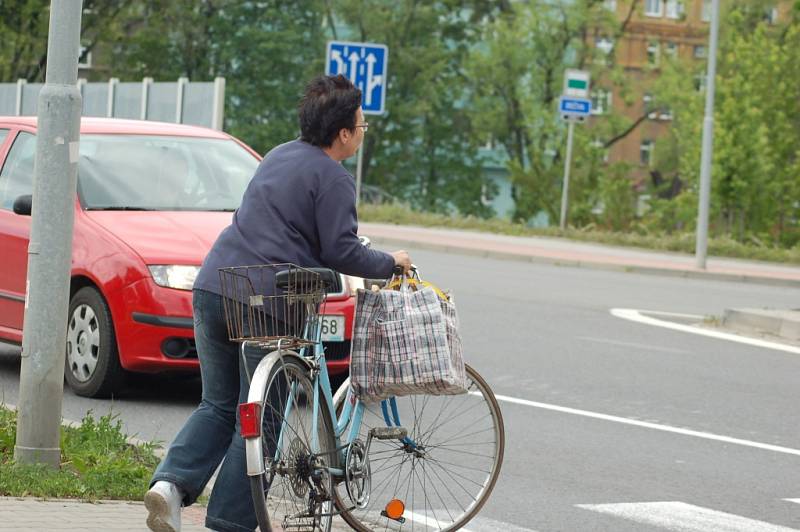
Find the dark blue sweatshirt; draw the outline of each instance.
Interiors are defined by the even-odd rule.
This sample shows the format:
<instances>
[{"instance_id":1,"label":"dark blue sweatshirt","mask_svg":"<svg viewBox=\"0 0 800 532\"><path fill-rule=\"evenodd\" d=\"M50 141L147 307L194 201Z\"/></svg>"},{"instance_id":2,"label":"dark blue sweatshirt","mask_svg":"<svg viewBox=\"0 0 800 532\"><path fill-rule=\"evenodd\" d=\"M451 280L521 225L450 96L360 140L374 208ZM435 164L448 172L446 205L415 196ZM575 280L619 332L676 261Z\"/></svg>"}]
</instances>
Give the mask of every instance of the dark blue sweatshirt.
<instances>
[{"instance_id":1,"label":"dark blue sweatshirt","mask_svg":"<svg viewBox=\"0 0 800 532\"><path fill-rule=\"evenodd\" d=\"M206 258L194 284L194 288L221 294L218 268L276 263L291 263L305 267L327 267L345 274L368 278L389 278L395 262L390 254L365 248L358 240L354 179L341 164L333 160L319 148L300 140L295 140L276 147L265 156L247 188L240 206L234 214L232 224L222 231Z\"/></svg>"}]
</instances>

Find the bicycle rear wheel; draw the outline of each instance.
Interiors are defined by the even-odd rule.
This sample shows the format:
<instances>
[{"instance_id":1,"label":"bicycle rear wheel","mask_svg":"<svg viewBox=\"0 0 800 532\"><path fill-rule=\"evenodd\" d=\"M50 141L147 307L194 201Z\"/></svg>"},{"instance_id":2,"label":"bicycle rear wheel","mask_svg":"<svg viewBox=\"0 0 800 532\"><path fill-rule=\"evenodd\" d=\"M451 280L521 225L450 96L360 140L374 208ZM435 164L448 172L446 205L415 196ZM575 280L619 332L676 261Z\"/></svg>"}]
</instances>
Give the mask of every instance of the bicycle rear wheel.
<instances>
[{"instance_id":1,"label":"bicycle rear wheel","mask_svg":"<svg viewBox=\"0 0 800 532\"><path fill-rule=\"evenodd\" d=\"M409 441L372 439L368 453L370 474L369 493L361 499L360 508L350 500L344 482L335 487L336 502L344 519L353 529L363 532L378 530L457 530L475 516L488 499L499 475L504 453L504 426L500 408L489 386L475 370L466 366L468 394L449 396L412 396L395 398L400 425L408 430ZM359 440L366 442L370 429L387 426L387 417L392 423L394 417L391 407L384 409L381 402L365 404L364 420L359 432ZM405 505L402 522L381 514L392 499L400 499ZM337 411L346 394L338 393Z\"/></svg>"},{"instance_id":2,"label":"bicycle rear wheel","mask_svg":"<svg viewBox=\"0 0 800 532\"><path fill-rule=\"evenodd\" d=\"M265 461L265 474L250 477L251 491L260 528L267 531L270 524L280 524L284 530L319 530L325 532L330 530L334 505L332 501L333 481L328 469L335 459L335 446L331 418L323 401L319 403L316 427L313 418L313 384L309 378L307 368L299 361L288 358L274 365L262 397L261 435Z\"/></svg>"}]
</instances>

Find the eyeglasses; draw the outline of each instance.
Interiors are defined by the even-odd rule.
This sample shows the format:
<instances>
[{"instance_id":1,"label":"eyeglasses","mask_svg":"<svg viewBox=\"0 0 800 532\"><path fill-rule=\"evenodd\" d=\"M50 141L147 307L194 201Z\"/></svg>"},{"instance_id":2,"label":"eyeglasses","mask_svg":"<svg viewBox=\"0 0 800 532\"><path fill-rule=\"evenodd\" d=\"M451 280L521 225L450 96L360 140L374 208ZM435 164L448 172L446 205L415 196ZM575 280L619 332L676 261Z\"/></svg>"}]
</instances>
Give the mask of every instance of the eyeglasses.
<instances>
[{"instance_id":1,"label":"eyeglasses","mask_svg":"<svg viewBox=\"0 0 800 532\"><path fill-rule=\"evenodd\" d=\"M366 123L360 124L358 124L354 127L359 127L363 128L364 132L367 132L368 130L369 124L365 122Z\"/></svg>"}]
</instances>

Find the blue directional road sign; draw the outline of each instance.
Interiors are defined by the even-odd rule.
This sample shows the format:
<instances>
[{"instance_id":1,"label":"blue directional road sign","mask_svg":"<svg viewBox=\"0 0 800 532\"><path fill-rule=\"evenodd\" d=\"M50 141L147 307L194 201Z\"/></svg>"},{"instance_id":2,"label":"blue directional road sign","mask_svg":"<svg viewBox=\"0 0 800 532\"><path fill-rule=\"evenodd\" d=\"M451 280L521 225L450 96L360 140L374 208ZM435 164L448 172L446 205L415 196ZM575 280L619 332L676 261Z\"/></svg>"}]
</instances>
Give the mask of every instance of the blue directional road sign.
<instances>
[{"instance_id":1,"label":"blue directional road sign","mask_svg":"<svg viewBox=\"0 0 800 532\"><path fill-rule=\"evenodd\" d=\"M326 75L333 75L342 74L351 80L362 92L362 109L365 114L384 114L387 76L388 48L382 44L330 41L327 46L326 65Z\"/></svg>"},{"instance_id":2,"label":"blue directional road sign","mask_svg":"<svg viewBox=\"0 0 800 532\"><path fill-rule=\"evenodd\" d=\"M559 113L566 118L584 118L590 115L591 111L591 100L583 98L561 96L559 102Z\"/></svg>"}]
</instances>

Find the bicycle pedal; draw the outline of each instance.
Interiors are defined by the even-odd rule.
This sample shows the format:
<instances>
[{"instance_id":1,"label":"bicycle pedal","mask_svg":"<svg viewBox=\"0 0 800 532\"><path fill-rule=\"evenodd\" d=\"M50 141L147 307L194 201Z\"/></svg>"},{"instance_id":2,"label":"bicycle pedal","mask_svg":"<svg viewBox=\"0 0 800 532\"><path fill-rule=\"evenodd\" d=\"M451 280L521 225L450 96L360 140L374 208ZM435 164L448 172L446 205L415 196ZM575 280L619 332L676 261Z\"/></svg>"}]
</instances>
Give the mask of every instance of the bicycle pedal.
<instances>
[{"instance_id":1,"label":"bicycle pedal","mask_svg":"<svg viewBox=\"0 0 800 532\"><path fill-rule=\"evenodd\" d=\"M371 429L369 433L371 437L380 440L400 440L407 437L408 433L407 429L403 427L377 427Z\"/></svg>"}]
</instances>

